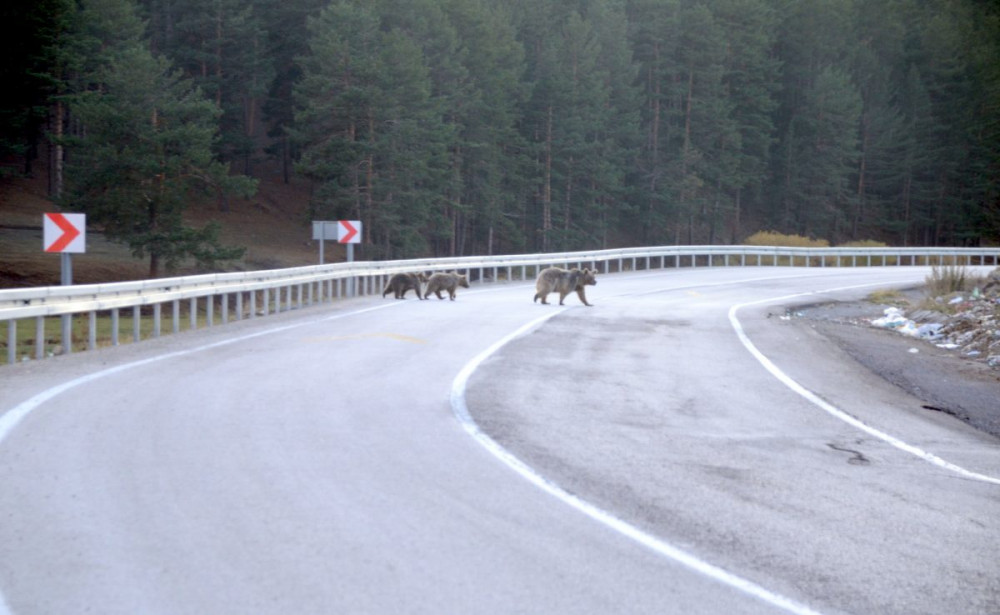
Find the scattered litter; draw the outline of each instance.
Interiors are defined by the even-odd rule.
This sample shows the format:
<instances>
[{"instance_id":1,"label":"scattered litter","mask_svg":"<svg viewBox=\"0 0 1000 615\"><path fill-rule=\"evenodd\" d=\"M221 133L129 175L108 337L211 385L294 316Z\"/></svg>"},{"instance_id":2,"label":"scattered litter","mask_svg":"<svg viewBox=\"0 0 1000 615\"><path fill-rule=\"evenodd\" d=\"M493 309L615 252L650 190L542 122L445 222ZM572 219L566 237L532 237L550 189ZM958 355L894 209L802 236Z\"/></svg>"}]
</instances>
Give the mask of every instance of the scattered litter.
<instances>
[{"instance_id":1,"label":"scattered litter","mask_svg":"<svg viewBox=\"0 0 1000 615\"><path fill-rule=\"evenodd\" d=\"M987 283L971 292L949 298L941 297L936 300L938 304L951 306L947 309L917 309L908 315L904 310L897 307L885 308L882 317L870 321L872 326L893 330L902 334L934 343L936 347L956 351L964 357L983 362L994 368L1000 368L1000 267L989 274ZM919 349L911 348L910 353L916 353Z\"/></svg>"},{"instance_id":2,"label":"scattered litter","mask_svg":"<svg viewBox=\"0 0 1000 615\"><path fill-rule=\"evenodd\" d=\"M919 349L911 347L908 351L909 353L913 354L917 354L919 353Z\"/></svg>"},{"instance_id":3,"label":"scattered litter","mask_svg":"<svg viewBox=\"0 0 1000 615\"><path fill-rule=\"evenodd\" d=\"M894 307L885 308L883 317L872 321L872 325L877 327L891 329L902 334L913 337L918 337L920 334L915 322L907 318L901 309Z\"/></svg>"}]
</instances>

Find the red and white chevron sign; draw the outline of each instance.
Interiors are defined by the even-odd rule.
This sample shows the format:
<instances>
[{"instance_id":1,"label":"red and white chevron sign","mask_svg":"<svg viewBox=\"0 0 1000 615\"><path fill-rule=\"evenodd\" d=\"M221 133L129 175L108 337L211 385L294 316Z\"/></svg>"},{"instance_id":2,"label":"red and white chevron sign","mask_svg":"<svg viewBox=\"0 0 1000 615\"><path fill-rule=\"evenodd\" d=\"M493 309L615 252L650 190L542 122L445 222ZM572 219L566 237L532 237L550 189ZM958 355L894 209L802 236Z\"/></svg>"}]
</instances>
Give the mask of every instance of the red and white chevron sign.
<instances>
[{"instance_id":1,"label":"red and white chevron sign","mask_svg":"<svg viewBox=\"0 0 1000 615\"><path fill-rule=\"evenodd\" d=\"M43 218L43 248L45 252L56 253L85 253L86 241L86 214L44 213Z\"/></svg>"},{"instance_id":2,"label":"red and white chevron sign","mask_svg":"<svg viewBox=\"0 0 1000 615\"><path fill-rule=\"evenodd\" d=\"M362 225L361 221L357 221L339 220L337 230L337 239L340 244L355 244L361 242L361 233Z\"/></svg>"}]
</instances>

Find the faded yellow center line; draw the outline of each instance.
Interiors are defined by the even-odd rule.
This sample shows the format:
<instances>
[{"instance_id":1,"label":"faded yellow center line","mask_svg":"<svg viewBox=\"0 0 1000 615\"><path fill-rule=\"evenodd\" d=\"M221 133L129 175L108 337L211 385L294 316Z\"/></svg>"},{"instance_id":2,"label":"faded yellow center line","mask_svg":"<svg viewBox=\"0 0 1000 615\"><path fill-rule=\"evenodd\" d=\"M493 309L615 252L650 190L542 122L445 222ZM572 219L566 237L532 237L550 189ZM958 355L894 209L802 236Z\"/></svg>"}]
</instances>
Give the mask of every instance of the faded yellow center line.
<instances>
[{"instance_id":1,"label":"faded yellow center line","mask_svg":"<svg viewBox=\"0 0 1000 615\"><path fill-rule=\"evenodd\" d=\"M323 342L380 338L386 338L397 341L418 344L424 344L428 342L424 339L393 333L378 332L374 333L369 333L338 336L309 337L306 341L312 342Z\"/></svg>"}]
</instances>

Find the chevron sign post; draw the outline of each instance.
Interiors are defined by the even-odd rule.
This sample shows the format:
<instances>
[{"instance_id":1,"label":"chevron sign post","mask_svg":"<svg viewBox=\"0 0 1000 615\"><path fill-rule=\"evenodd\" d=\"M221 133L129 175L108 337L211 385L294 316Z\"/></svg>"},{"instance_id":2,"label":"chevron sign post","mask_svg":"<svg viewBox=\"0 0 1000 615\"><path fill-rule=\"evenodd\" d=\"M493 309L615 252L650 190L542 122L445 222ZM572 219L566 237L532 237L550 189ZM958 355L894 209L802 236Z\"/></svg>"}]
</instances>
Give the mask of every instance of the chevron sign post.
<instances>
[{"instance_id":1,"label":"chevron sign post","mask_svg":"<svg viewBox=\"0 0 1000 615\"><path fill-rule=\"evenodd\" d=\"M313 239L319 241L319 263L324 265L324 241L329 240L336 240L339 244L346 244L346 261L353 261L353 244L361 243L362 231L362 222L357 220L341 220L337 221L313 221Z\"/></svg>"},{"instance_id":2,"label":"chevron sign post","mask_svg":"<svg viewBox=\"0 0 1000 615\"><path fill-rule=\"evenodd\" d=\"M65 286L72 285L72 253L86 253L86 214L44 213L43 218L43 251L61 254L61 284ZM67 355L71 351L72 327L72 316L64 315L61 319L63 350Z\"/></svg>"},{"instance_id":3,"label":"chevron sign post","mask_svg":"<svg viewBox=\"0 0 1000 615\"><path fill-rule=\"evenodd\" d=\"M72 285L72 267L71 254L86 252L86 214L44 213L43 218L43 251L53 253L59 253L61 257L61 285Z\"/></svg>"},{"instance_id":4,"label":"chevron sign post","mask_svg":"<svg viewBox=\"0 0 1000 615\"><path fill-rule=\"evenodd\" d=\"M351 263L354 259L354 255L353 251L354 245L361 242L361 235L362 225L361 221L340 220L338 223L338 242L342 244L346 244L346 261ZM350 292L353 297L354 295L353 287Z\"/></svg>"},{"instance_id":5,"label":"chevron sign post","mask_svg":"<svg viewBox=\"0 0 1000 615\"><path fill-rule=\"evenodd\" d=\"M362 225L361 221L356 221L340 220L338 223L338 242L342 244L355 244L361 242L361 235Z\"/></svg>"},{"instance_id":6,"label":"chevron sign post","mask_svg":"<svg viewBox=\"0 0 1000 615\"><path fill-rule=\"evenodd\" d=\"M43 251L54 253L84 253L86 241L85 214L44 213L43 218Z\"/></svg>"}]
</instances>

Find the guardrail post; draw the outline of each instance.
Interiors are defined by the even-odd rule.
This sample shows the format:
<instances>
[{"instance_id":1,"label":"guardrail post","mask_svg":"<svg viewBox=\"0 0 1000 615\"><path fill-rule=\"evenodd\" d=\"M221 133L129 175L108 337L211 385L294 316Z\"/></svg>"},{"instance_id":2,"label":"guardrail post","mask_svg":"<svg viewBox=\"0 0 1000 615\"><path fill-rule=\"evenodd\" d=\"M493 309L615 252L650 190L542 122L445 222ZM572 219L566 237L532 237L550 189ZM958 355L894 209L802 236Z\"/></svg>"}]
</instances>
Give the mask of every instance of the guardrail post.
<instances>
[{"instance_id":1,"label":"guardrail post","mask_svg":"<svg viewBox=\"0 0 1000 615\"><path fill-rule=\"evenodd\" d=\"M61 317L62 331L62 342L63 352L68 355L72 352L72 314L68 314Z\"/></svg>"},{"instance_id":2,"label":"guardrail post","mask_svg":"<svg viewBox=\"0 0 1000 615\"><path fill-rule=\"evenodd\" d=\"M212 327L214 324L214 297L210 295L205 298L206 302L206 322L208 327Z\"/></svg>"},{"instance_id":3,"label":"guardrail post","mask_svg":"<svg viewBox=\"0 0 1000 615\"><path fill-rule=\"evenodd\" d=\"M17 339L17 320L12 319L8 320L7 331L7 360L8 364L12 364L16 362Z\"/></svg>"},{"instance_id":4,"label":"guardrail post","mask_svg":"<svg viewBox=\"0 0 1000 615\"><path fill-rule=\"evenodd\" d=\"M132 307L133 335L133 342L139 342L141 337L141 323L140 319L141 317L140 306L137 305Z\"/></svg>"},{"instance_id":5,"label":"guardrail post","mask_svg":"<svg viewBox=\"0 0 1000 615\"><path fill-rule=\"evenodd\" d=\"M237 321L242 320L243 306L243 291L236 293L236 301L235 318Z\"/></svg>"},{"instance_id":6,"label":"guardrail post","mask_svg":"<svg viewBox=\"0 0 1000 615\"><path fill-rule=\"evenodd\" d=\"M94 350L97 345L97 315L95 311L88 312L88 350Z\"/></svg>"},{"instance_id":7,"label":"guardrail post","mask_svg":"<svg viewBox=\"0 0 1000 615\"><path fill-rule=\"evenodd\" d=\"M160 337L161 331L161 321L162 303L155 303L153 306L153 316L154 320L153 325L153 337L156 338Z\"/></svg>"},{"instance_id":8,"label":"guardrail post","mask_svg":"<svg viewBox=\"0 0 1000 615\"><path fill-rule=\"evenodd\" d=\"M189 301L189 329L193 330L197 329L197 320L198 322L197 313L197 298L191 297Z\"/></svg>"},{"instance_id":9,"label":"guardrail post","mask_svg":"<svg viewBox=\"0 0 1000 615\"><path fill-rule=\"evenodd\" d=\"M120 320L118 307L111 310L111 342L112 346L119 346L119 324Z\"/></svg>"},{"instance_id":10,"label":"guardrail post","mask_svg":"<svg viewBox=\"0 0 1000 615\"><path fill-rule=\"evenodd\" d=\"M254 290L249 292L249 301L250 305L249 316L250 319L256 319L256 300L257 292Z\"/></svg>"},{"instance_id":11,"label":"guardrail post","mask_svg":"<svg viewBox=\"0 0 1000 615\"><path fill-rule=\"evenodd\" d=\"M45 355L45 345L46 341L45 328L45 320L43 316L38 316L36 319L36 351L35 353L36 359L42 359Z\"/></svg>"},{"instance_id":12,"label":"guardrail post","mask_svg":"<svg viewBox=\"0 0 1000 615\"><path fill-rule=\"evenodd\" d=\"M222 324L228 324L229 318L229 293L224 293L221 298L222 306Z\"/></svg>"},{"instance_id":13,"label":"guardrail post","mask_svg":"<svg viewBox=\"0 0 1000 615\"><path fill-rule=\"evenodd\" d=\"M175 334L179 332L180 328L179 322L180 320L180 300L175 300L170 303L172 303L172 329Z\"/></svg>"}]
</instances>

